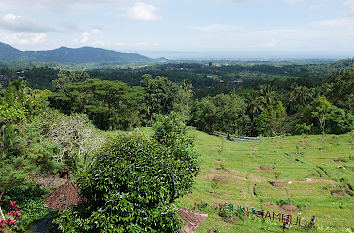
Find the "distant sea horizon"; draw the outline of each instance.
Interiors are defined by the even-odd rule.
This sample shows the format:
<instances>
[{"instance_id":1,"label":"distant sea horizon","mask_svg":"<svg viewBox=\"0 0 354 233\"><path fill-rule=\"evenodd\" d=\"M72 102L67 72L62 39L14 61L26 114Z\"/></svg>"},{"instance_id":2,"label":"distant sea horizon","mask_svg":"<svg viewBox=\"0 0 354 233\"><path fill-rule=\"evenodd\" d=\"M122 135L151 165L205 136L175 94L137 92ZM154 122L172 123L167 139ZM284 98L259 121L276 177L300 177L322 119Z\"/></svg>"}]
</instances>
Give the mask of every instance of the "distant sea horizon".
<instances>
[{"instance_id":1,"label":"distant sea horizon","mask_svg":"<svg viewBox=\"0 0 354 233\"><path fill-rule=\"evenodd\" d=\"M354 54L346 53L341 54L328 52L286 52L270 51L266 52L262 51L261 52L251 51L126 51L129 52L134 52L152 58L158 58L163 57L172 60L246 60L244 61L251 60L329 60L327 61L339 60L349 58L353 58Z\"/></svg>"}]
</instances>

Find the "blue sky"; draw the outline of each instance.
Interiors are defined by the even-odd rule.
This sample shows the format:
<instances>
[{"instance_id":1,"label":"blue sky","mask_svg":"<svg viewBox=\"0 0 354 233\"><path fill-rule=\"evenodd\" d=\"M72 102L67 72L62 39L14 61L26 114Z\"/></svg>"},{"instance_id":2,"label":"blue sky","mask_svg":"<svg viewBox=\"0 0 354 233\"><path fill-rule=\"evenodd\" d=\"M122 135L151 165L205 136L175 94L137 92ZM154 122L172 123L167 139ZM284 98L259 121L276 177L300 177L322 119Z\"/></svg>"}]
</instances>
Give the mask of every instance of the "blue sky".
<instances>
[{"instance_id":1,"label":"blue sky","mask_svg":"<svg viewBox=\"0 0 354 233\"><path fill-rule=\"evenodd\" d=\"M127 52L139 52L152 56L166 55L171 57L196 56L241 58L244 57L284 57L304 58L337 57L354 57L354 0L138 0L0 0L0 40L22 50L43 50L57 48L61 46L72 47L93 46Z\"/></svg>"}]
</instances>

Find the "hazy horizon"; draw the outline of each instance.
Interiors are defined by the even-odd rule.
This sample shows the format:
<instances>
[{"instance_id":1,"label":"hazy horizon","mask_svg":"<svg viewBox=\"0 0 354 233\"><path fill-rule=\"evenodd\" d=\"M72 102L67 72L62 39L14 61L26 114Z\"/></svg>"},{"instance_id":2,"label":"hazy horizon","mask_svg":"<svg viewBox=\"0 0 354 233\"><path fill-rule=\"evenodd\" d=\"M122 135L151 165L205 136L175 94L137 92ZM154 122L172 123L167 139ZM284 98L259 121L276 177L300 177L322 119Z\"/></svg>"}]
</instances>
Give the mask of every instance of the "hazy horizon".
<instances>
[{"instance_id":1,"label":"hazy horizon","mask_svg":"<svg viewBox=\"0 0 354 233\"><path fill-rule=\"evenodd\" d=\"M74 48L85 46L98 47L123 52L136 52L155 55L171 52L165 55L180 58L182 53L186 57L217 57L234 58L341 58L352 57L354 53L354 0L217 0L197 0L193 1L181 0L103 0L99 1L89 0L32 0L0 0L0 41L22 50L49 50L64 46Z\"/></svg>"},{"instance_id":2,"label":"hazy horizon","mask_svg":"<svg viewBox=\"0 0 354 233\"><path fill-rule=\"evenodd\" d=\"M352 54L348 53L345 55L340 55L335 53L327 52L313 52L309 51L306 53L299 52L299 53L283 51L266 52L262 51L261 52L253 51L220 51L216 50L194 51L161 51L127 50L123 49L119 50L113 49L108 49L114 51L126 53L137 53L154 59L163 57L172 60L249 60L256 59L273 60L314 60L318 59L329 60L337 60L349 58L353 58ZM22 50L11 45L13 47L22 51L47 51L45 49ZM66 46L55 47L55 49ZM98 46L94 46L92 47L99 48Z\"/></svg>"}]
</instances>

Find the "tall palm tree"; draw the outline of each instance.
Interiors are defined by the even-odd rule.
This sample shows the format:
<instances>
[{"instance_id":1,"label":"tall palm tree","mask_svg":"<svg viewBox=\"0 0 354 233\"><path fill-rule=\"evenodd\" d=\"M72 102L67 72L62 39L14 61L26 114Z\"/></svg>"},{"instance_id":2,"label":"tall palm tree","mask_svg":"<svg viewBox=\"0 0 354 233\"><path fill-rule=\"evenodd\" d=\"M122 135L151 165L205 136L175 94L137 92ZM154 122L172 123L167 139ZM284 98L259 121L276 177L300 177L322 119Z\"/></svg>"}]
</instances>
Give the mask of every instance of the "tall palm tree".
<instances>
[{"instance_id":1,"label":"tall palm tree","mask_svg":"<svg viewBox=\"0 0 354 233\"><path fill-rule=\"evenodd\" d=\"M264 108L263 104L262 99L258 94L257 92L252 92L249 94L248 101L247 112L250 117L252 120L260 114Z\"/></svg>"},{"instance_id":2,"label":"tall palm tree","mask_svg":"<svg viewBox=\"0 0 354 233\"><path fill-rule=\"evenodd\" d=\"M276 100L275 92L273 91L272 87L268 84L260 87L260 94L262 101L265 104L263 105L268 105L274 103Z\"/></svg>"}]
</instances>

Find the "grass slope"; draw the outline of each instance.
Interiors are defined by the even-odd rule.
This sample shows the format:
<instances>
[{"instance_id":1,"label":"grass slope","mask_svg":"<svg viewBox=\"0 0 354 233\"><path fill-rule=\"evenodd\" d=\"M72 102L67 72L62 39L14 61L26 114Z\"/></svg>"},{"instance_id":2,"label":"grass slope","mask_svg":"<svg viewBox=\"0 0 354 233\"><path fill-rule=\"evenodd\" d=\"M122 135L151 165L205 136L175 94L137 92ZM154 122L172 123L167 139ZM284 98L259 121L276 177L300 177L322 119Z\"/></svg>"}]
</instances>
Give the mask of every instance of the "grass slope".
<instances>
[{"instance_id":1,"label":"grass slope","mask_svg":"<svg viewBox=\"0 0 354 233\"><path fill-rule=\"evenodd\" d=\"M354 188L354 154L353 150L354 138L353 134L339 135L294 136L275 139L264 139L254 142L230 142L223 139L193 130L192 132L196 139L196 147L201 155L201 172L197 179L193 193L178 200L177 205L192 209L197 203L197 209L208 212L209 216L196 232L206 232L210 229L216 228L221 232L282 232L281 223L276 221L263 220L250 217L237 217L236 222L228 223L218 215L218 211L214 208L225 202L272 211L298 216L298 212L309 221L314 214L316 218L317 232L354 232L354 207L352 186ZM289 202L300 209L293 212L286 211L276 203L282 201ZM291 232L300 232L311 231L293 225ZM277 182L275 186L269 182ZM345 169L337 168L344 165Z\"/></svg>"}]
</instances>

